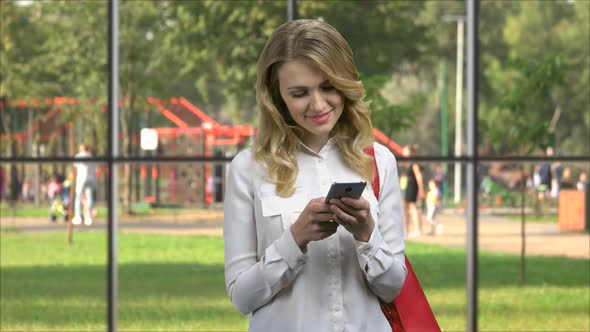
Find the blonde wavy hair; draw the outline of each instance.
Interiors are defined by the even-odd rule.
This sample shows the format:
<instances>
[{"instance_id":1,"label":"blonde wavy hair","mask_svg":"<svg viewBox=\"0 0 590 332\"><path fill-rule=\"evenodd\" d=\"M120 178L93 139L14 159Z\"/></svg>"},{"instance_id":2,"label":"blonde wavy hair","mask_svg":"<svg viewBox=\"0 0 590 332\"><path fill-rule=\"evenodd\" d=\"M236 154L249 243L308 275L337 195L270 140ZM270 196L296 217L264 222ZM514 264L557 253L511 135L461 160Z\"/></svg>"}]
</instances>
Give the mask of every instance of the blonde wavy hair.
<instances>
[{"instance_id":1,"label":"blonde wavy hair","mask_svg":"<svg viewBox=\"0 0 590 332\"><path fill-rule=\"evenodd\" d=\"M374 174L372 159L363 150L374 142L371 121L369 103L364 101L365 92L353 59L353 54L347 42L335 28L324 22L316 20L293 20L282 25L273 32L261 54L257 64L257 77L256 90L257 104L260 109L259 132L254 143L256 159L267 166L268 180L276 185L277 194L284 197L291 196L294 192L294 186L298 170L296 155L300 147L300 139L305 132L292 119L280 94L279 87L278 72L282 64L296 59L306 60L315 65L325 74L332 85L344 98L344 109L342 114L331 133L342 151L343 158L348 166L363 176L368 182L372 181Z\"/></svg>"}]
</instances>

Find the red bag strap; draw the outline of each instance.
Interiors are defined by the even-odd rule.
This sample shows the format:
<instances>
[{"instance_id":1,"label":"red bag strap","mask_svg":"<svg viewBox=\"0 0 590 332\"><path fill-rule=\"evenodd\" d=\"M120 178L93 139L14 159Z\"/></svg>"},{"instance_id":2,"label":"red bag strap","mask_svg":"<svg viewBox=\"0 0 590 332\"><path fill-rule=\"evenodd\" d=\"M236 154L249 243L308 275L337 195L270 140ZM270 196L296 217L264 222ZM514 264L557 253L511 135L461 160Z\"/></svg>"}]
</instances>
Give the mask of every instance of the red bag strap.
<instances>
[{"instance_id":1,"label":"red bag strap","mask_svg":"<svg viewBox=\"0 0 590 332\"><path fill-rule=\"evenodd\" d=\"M374 146L370 144L370 146L364 149L365 153L372 157L373 162L373 166L375 173L375 175L372 182L372 187L376 198L379 199L380 191L380 182L377 164L375 156Z\"/></svg>"},{"instance_id":2,"label":"red bag strap","mask_svg":"<svg viewBox=\"0 0 590 332\"><path fill-rule=\"evenodd\" d=\"M387 303L380 301L382 310L391 327L393 332L418 331L439 332L441 330L432 311L418 280L406 255L405 262L408 271L408 275L399 295L393 302ZM373 190L376 198L379 199L380 189L380 183L378 169L375 157L374 148L372 144L363 151L372 157L375 172L375 176L372 182Z\"/></svg>"},{"instance_id":3,"label":"red bag strap","mask_svg":"<svg viewBox=\"0 0 590 332\"><path fill-rule=\"evenodd\" d=\"M409 261L406 255L405 260L406 267L408 271L405 281L400 293L392 303L386 305L392 305L395 309L399 316L399 322L403 329L402 331L413 331L436 332L440 332L441 330L426 297ZM393 323L394 331L398 332L398 328Z\"/></svg>"},{"instance_id":4,"label":"red bag strap","mask_svg":"<svg viewBox=\"0 0 590 332\"><path fill-rule=\"evenodd\" d=\"M394 302L388 303L382 302L380 299L380 303L382 311L389 323L392 328L392 332L406 332L404 327L399 313ZM372 145L364 149L365 153L372 157L375 175L372 182L372 186L374 194L378 201L380 194L380 181L377 164L375 156L374 146Z\"/></svg>"}]
</instances>

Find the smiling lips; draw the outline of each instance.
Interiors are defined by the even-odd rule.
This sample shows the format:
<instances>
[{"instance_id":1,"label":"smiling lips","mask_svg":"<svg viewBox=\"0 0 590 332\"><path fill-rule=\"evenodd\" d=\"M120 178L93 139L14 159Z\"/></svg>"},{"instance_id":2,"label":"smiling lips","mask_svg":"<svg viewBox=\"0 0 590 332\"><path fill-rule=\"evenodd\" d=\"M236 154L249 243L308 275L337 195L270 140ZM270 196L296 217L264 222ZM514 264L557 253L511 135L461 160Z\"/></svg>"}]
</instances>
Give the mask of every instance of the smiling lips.
<instances>
[{"instance_id":1,"label":"smiling lips","mask_svg":"<svg viewBox=\"0 0 590 332\"><path fill-rule=\"evenodd\" d=\"M332 113L332 111L327 111L329 112L322 113L318 115L312 116L305 116L313 122L317 124L323 124L327 122L330 118L330 116Z\"/></svg>"}]
</instances>

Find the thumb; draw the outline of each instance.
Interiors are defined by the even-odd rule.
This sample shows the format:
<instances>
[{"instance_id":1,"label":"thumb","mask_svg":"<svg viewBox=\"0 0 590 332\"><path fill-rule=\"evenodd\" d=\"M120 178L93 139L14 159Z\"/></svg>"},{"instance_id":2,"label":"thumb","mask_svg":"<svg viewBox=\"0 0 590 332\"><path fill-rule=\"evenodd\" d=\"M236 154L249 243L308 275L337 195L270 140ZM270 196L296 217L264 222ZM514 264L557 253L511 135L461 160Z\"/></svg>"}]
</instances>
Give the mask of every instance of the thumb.
<instances>
[{"instance_id":1,"label":"thumb","mask_svg":"<svg viewBox=\"0 0 590 332\"><path fill-rule=\"evenodd\" d=\"M321 196L323 197L318 197L310 200L310 202L317 203L315 202L320 203L324 203L326 198L325 196Z\"/></svg>"}]
</instances>

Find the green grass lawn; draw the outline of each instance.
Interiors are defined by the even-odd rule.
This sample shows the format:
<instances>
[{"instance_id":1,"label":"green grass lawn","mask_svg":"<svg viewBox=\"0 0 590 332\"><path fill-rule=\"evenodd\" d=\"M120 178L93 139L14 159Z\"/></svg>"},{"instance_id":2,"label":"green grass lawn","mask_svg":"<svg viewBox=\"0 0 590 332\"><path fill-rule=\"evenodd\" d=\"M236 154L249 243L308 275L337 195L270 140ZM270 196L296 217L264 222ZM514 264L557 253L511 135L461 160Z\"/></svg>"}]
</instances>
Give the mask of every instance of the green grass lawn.
<instances>
[{"instance_id":1,"label":"green grass lawn","mask_svg":"<svg viewBox=\"0 0 590 332\"><path fill-rule=\"evenodd\" d=\"M37 217L48 218L50 211L50 204L46 202L41 202L38 207L33 203L25 203L19 202L12 206L3 200L0 204L0 216L28 217ZM107 218L107 208L103 205L99 205L95 207L97 208L97 214L99 218Z\"/></svg>"},{"instance_id":2,"label":"green grass lawn","mask_svg":"<svg viewBox=\"0 0 590 332\"><path fill-rule=\"evenodd\" d=\"M212 211L212 209L205 208L185 207L151 207L146 203L135 203L131 205L130 213L125 213L121 215L127 217L131 217L135 216L139 217L152 216L164 216L183 215L188 214L192 215L199 214L208 213ZM38 206L32 203L16 203L13 207L5 202L0 202L0 216L28 217L35 218L40 217L44 218L48 217L50 208L49 203L42 203ZM107 208L104 204L99 202L97 209L98 218L102 219L107 218Z\"/></svg>"},{"instance_id":3,"label":"green grass lawn","mask_svg":"<svg viewBox=\"0 0 590 332\"><path fill-rule=\"evenodd\" d=\"M544 214L540 215L532 214L526 214L525 217L525 221L528 222L539 222L554 223L558 223L558 215L556 214ZM497 216L500 217L511 220L520 222L521 220L521 215L519 214L502 214Z\"/></svg>"},{"instance_id":4,"label":"green grass lawn","mask_svg":"<svg viewBox=\"0 0 590 332\"><path fill-rule=\"evenodd\" d=\"M119 241L118 327L120 331L246 331L248 318L238 313L231 305L225 291L223 271L223 240L219 237L175 236L120 233ZM0 331L87 331L106 330L106 234L101 232L77 232L72 246L67 246L65 233L18 234L5 232L0 234ZM590 327L589 311L590 307L590 262L586 260L534 257L527 257L527 282L522 286L519 281L519 256L480 253L479 274L479 331L588 331ZM407 252L421 281L443 331L461 331L465 329L465 255L462 249L413 244L409 243Z\"/></svg>"}]
</instances>

